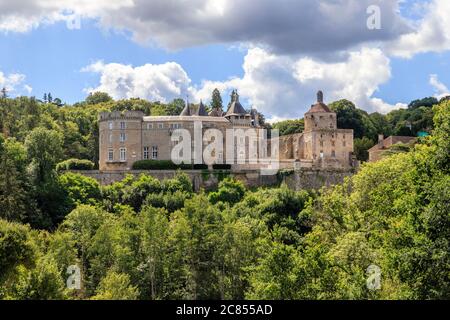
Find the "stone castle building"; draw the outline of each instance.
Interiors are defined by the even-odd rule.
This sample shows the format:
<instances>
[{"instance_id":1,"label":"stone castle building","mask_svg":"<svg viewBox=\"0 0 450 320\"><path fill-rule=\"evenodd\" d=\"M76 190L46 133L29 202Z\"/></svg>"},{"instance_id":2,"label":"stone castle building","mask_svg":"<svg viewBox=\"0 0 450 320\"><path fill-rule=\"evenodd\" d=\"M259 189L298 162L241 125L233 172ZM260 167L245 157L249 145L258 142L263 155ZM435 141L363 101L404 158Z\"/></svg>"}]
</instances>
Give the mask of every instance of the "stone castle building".
<instances>
[{"instance_id":1,"label":"stone castle building","mask_svg":"<svg viewBox=\"0 0 450 320\"><path fill-rule=\"evenodd\" d=\"M271 152L263 149L259 143L259 139L262 128L256 110L246 111L240 102L238 92L232 91L231 101L226 112L214 108L208 114L202 102L198 107L187 104L179 116L145 116L142 111L108 112L102 112L99 116L99 170L104 171L116 171L131 170L134 162L141 160L171 160L172 149L180 142L172 137L175 129L186 129L193 139L199 130L201 134L200 142L204 149L211 141L202 136L209 129L216 129L223 133L223 150L215 154L216 163L228 163L230 151L233 158L232 170L249 169L258 169L258 164L253 163L260 156L264 157ZM317 102L305 115L305 129L303 133L296 134L275 138L268 142L269 148L274 143L279 143L279 159L281 168L350 168L353 164L353 129L338 129L336 115L323 102L323 94L319 90ZM233 150L226 150L226 139L231 137L226 133L228 129L237 129L238 134L233 135ZM246 129L253 129L257 137L245 135ZM193 150L190 163L197 163ZM191 144L194 151L196 142L192 140ZM245 147L236 147L240 142Z\"/></svg>"},{"instance_id":2,"label":"stone castle building","mask_svg":"<svg viewBox=\"0 0 450 320\"><path fill-rule=\"evenodd\" d=\"M337 129L337 115L329 109L329 108L323 101L323 94L320 90L317 95L317 102L306 113L304 117L304 132L279 137L279 143L280 149L279 156L281 163L288 167L290 161L294 160L294 167L307 168L348 168L355 165L356 161L353 155L353 129Z\"/></svg>"},{"instance_id":3,"label":"stone castle building","mask_svg":"<svg viewBox=\"0 0 450 320\"><path fill-rule=\"evenodd\" d=\"M368 150L369 156L369 162L374 162L378 161L382 159L383 153L396 144L407 144L414 143L417 139L416 137L406 136L392 136L385 138L383 134L378 135L378 143Z\"/></svg>"}]
</instances>

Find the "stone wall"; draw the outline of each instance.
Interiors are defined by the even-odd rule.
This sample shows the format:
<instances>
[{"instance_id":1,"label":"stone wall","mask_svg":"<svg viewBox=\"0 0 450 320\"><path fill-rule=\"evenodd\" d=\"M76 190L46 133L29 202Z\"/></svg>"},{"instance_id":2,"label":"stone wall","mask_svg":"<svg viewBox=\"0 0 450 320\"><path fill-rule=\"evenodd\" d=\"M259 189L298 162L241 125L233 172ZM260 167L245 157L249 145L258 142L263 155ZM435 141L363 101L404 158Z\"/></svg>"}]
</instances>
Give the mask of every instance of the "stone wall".
<instances>
[{"instance_id":1,"label":"stone wall","mask_svg":"<svg viewBox=\"0 0 450 320\"><path fill-rule=\"evenodd\" d=\"M349 169L347 170L339 170L335 169L323 170L313 170L309 170L281 171L279 175L282 177L281 180L288 185L289 188L296 190L309 190L313 189L317 190L325 186L329 187L330 186L343 183L345 177L349 177L354 174L354 170Z\"/></svg>"},{"instance_id":2,"label":"stone wall","mask_svg":"<svg viewBox=\"0 0 450 320\"><path fill-rule=\"evenodd\" d=\"M208 190L216 188L220 180L228 176L232 176L236 179L243 182L248 188L263 186L274 186L279 183L279 179L276 175L268 176L264 176L260 175L259 171L251 170L235 172L232 173L219 170L206 171L196 170L184 170L183 172L189 176L194 186L194 190L198 191L202 188ZM124 179L127 174L138 176L142 174L146 174L154 177L160 180L168 179L172 178L176 175L177 171L173 170L141 170L119 171L103 171L93 170L91 171L72 171L95 179L102 185L108 185L121 180Z\"/></svg>"},{"instance_id":3,"label":"stone wall","mask_svg":"<svg viewBox=\"0 0 450 320\"><path fill-rule=\"evenodd\" d=\"M344 181L344 178L354 174L354 170L324 170L303 169L299 170L282 170L276 175L267 176L261 175L259 171L255 170L237 171L239 172L212 171L188 170L184 171L190 178L196 191L201 189L210 190L216 188L220 180L228 176L232 176L236 179L243 182L249 188L268 186L277 186L284 182L293 190L302 190L319 189L325 186L340 184ZM160 180L173 178L178 171L172 170L155 170L147 171L143 170L121 171L99 171L93 170L91 171L71 171L96 179L100 184L105 185L124 179L127 174L131 174L135 176L142 174L148 174Z\"/></svg>"}]
</instances>

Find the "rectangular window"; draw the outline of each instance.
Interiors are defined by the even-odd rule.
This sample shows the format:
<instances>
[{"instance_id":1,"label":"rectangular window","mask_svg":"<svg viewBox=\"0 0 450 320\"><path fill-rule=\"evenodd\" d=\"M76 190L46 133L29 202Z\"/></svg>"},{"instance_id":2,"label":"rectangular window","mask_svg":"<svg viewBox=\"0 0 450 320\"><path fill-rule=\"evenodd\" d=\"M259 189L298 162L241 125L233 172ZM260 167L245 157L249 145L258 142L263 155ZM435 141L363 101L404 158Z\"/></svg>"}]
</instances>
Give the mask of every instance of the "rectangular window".
<instances>
[{"instance_id":1,"label":"rectangular window","mask_svg":"<svg viewBox=\"0 0 450 320\"><path fill-rule=\"evenodd\" d=\"M108 149L108 161L113 161L114 159L114 153L113 149L109 148L111 149Z\"/></svg>"},{"instance_id":2,"label":"rectangular window","mask_svg":"<svg viewBox=\"0 0 450 320\"><path fill-rule=\"evenodd\" d=\"M163 123L159 123L158 126L159 129L163 129L164 128L164 124Z\"/></svg>"},{"instance_id":3,"label":"rectangular window","mask_svg":"<svg viewBox=\"0 0 450 320\"><path fill-rule=\"evenodd\" d=\"M345 148L346 145L346 141L343 141L343 145Z\"/></svg>"},{"instance_id":4,"label":"rectangular window","mask_svg":"<svg viewBox=\"0 0 450 320\"><path fill-rule=\"evenodd\" d=\"M333 158L336 156L335 152L336 151L332 150L331 155Z\"/></svg>"},{"instance_id":5,"label":"rectangular window","mask_svg":"<svg viewBox=\"0 0 450 320\"><path fill-rule=\"evenodd\" d=\"M114 129L113 128L113 122L110 122L108 123L109 129L110 130Z\"/></svg>"},{"instance_id":6,"label":"rectangular window","mask_svg":"<svg viewBox=\"0 0 450 320\"><path fill-rule=\"evenodd\" d=\"M144 147L143 150L143 158L144 160L148 160L149 158L149 147Z\"/></svg>"},{"instance_id":7,"label":"rectangular window","mask_svg":"<svg viewBox=\"0 0 450 320\"><path fill-rule=\"evenodd\" d=\"M125 142L126 140L126 134L124 133L120 133L120 142Z\"/></svg>"},{"instance_id":8,"label":"rectangular window","mask_svg":"<svg viewBox=\"0 0 450 320\"><path fill-rule=\"evenodd\" d=\"M158 147L156 146L152 146L152 159L154 160L158 158Z\"/></svg>"},{"instance_id":9,"label":"rectangular window","mask_svg":"<svg viewBox=\"0 0 450 320\"><path fill-rule=\"evenodd\" d=\"M126 161L126 149L124 148L120 148L120 161Z\"/></svg>"},{"instance_id":10,"label":"rectangular window","mask_svg":"<svg viewBox=\"0 0 450 320\"><path fill-rule=\"evenodd\" d=\"M147 125L147 129L153 129L153 124L152 123L148 123Z\"/></svg>"},{"instance_id":11,"label":"rectangular window","mask_svg":"<svg viewBox=\"0 0 450 320\"><path fill-rule=\"evenodd\" d=\"M126 129L126 123L124 122L120 122L120 127L122 130Z\"/></svg>"}]
</instances>

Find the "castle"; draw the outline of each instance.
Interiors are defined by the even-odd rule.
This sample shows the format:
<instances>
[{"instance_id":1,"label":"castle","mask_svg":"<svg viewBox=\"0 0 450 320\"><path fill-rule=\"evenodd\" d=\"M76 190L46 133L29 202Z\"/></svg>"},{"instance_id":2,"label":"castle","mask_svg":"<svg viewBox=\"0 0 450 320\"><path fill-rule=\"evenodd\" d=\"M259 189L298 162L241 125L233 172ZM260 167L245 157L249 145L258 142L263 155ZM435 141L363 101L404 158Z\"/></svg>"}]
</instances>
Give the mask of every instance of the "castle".
<instances>
[{"instance_id":1,"label":"castle","mask_svg":"<svg viewBox=\"0 0 450 320\"><path fill-rule=\"evenodd\" d=\"M317 103L311 106L304 118L305 124L304 132L280 137L273 137L263 144L263 132L257 111L253 108L248 113L240 103L238 93L234 90L231 95L231 101L226 112L219 109L213 109L208 114L202 101L198 107L187 104L179 116L145 116L142 111L102 112L99 116L99 170L104 171L122 171L131 170L134 162L141 160L173 160L173 149L182 142L174 134L184 130L189 136L196 138L191 141L182 141L189 151L185 152L184 163L201 163L206 162L201 152L196 151L196 148L202 150L213 142L222 147L212 151L214 163L230 163L233 170L257 169L262 166L257 159L270 155L276 157L280 168L339 168L348 169L354 165L353 148L353 129L338 129L336 116L323 101L323 94L320 90L317 95ZM212 138L209 132L216 132L216 137Z\"/></svg>"}]
</instances>

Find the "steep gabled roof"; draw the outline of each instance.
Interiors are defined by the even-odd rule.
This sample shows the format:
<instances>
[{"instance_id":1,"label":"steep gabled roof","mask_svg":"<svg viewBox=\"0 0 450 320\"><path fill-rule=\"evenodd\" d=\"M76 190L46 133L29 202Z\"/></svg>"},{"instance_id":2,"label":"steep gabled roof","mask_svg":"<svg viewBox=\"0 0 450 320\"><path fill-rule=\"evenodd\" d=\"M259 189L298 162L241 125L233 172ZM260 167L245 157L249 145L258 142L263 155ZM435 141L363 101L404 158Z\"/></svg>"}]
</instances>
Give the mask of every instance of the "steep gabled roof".
<instances>
[{"instance_id":1,"label":"steep gabled roof","mask_svg":"<svg viewBox=\"0 0 450 320\"><path fill-rule=\"evenodd\" d=\"M191 105L188 103L186 103L186 105L180 114L180 116L208 116L208 114L204 105L201 101L200 104L198 107Z\"/></svg>"},{"instance_id":2,"label":"steep gabled roof","mask_svg":"<svg viewBox=\"0 0 450 320\"><path fill-rule=\"evenodd\" d=\"M220 109L218 108L214 108L209 114L209 116L214 117L220 117L224 116L224 112Z\"/></svg>"},{"instance_id":3,"label":"steep gabled roof","mask_svg":"<svg viewBox=\"0 0 450 320\"><path fill-rule=\"evenodd\" d=\"M208 116L208 114L204 105L202 101L200 101L200 104L198 108L196 113L197 113L198 116Z\"/></svg>"},{"instance_id":4,"label":"steep gabled roof","mask_svg":"<svg viewBox=\"0 0 450 320\"><path fill-rule=\"evenodd\" d=\"M239 101L239 96L238 94L234 89L231 95L231 101L228 109L225 116L234 115L243 115L247 114L246 110L243 108Z\"/></svg>"}]
</instances>

